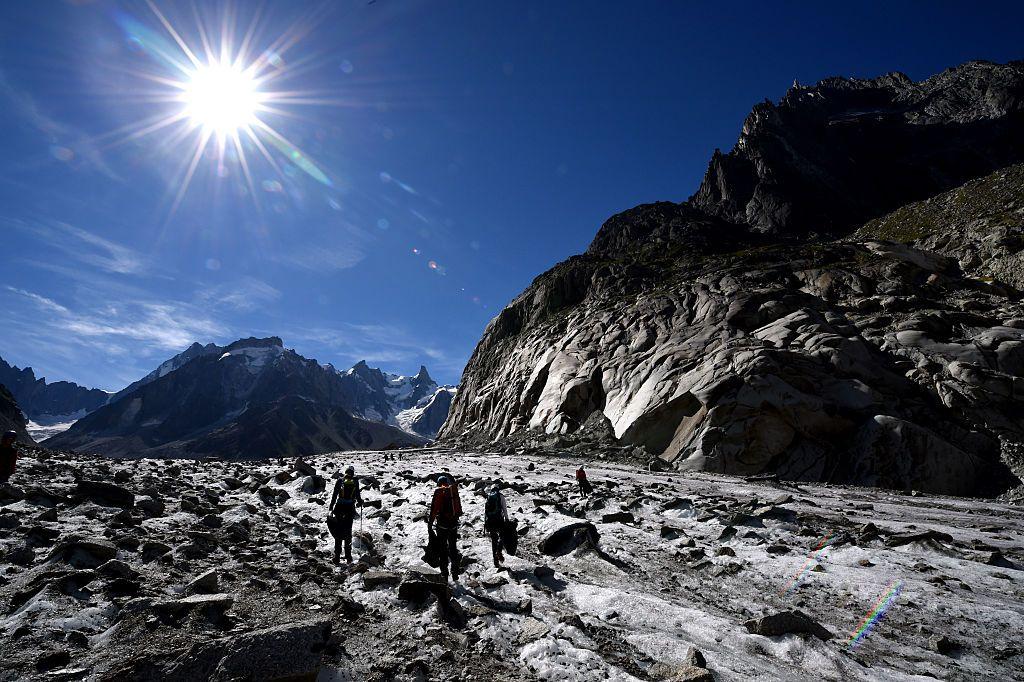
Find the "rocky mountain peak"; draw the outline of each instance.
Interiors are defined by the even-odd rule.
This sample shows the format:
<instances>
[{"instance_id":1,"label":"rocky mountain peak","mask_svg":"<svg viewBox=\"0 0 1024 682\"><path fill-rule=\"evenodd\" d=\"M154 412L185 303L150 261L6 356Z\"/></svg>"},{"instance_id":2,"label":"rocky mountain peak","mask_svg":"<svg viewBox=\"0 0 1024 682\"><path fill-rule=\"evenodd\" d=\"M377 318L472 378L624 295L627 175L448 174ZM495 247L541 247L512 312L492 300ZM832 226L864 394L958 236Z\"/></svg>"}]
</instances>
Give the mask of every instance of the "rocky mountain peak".
<instances>
[{"instance_id":1,"label":"rocky mountain peak","mask_svg":"<svg viewBox=\"0 0 1024 682\"><path fill-rule=\"evenodd\" d=\"M224 353L243 348L279 348L283 349L283 342L281 338L276 336L263 338L251 337L235 341L224 348ZM200 344L193 344L194 347Z\"/></svg>"}]
</instances>

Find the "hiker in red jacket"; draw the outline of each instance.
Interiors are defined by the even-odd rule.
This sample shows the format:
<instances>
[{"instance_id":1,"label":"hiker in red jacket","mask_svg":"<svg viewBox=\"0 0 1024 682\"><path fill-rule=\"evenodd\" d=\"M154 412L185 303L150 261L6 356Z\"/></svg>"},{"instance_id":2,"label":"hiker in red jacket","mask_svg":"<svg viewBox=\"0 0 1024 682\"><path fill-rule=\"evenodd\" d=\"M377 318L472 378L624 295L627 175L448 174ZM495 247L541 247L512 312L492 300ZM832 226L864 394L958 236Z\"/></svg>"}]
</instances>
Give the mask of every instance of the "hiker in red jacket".
<instances>
[{"instance_id":1,"label":"hiker in red jacket","mask_svg":"<svg viewBox=\"0 0 1024 682\"><path fill-rule=\"evenodd\" d=\"M4 433L0 442L0 484L7 483L9 479L14 473L18 453L15 447L15 442L18 434L12 430Z\"/></svg>"},{"instance_id":2,"label":"hiker in red jacket","mask_svg":"<svg viewBox=\"0 0 1024 682\"><path fill-rule=\"evenodd\" d=\"M585 497L589 496L592 492L593 488L588 479L583 464L580 465L576 472L576 479L578 483L581 495Z\"/></svg>"},{"instance_id":3,"label":"hiker in red jacket","mask_svg":"<svg viewBox=\"0 0 1024 682\"><path fill-rule=\"evenodd\" d=\"M443 474L438 479L438 484L433 495L428 522L428 526L435 530L440 547L441 572L447 582L449 573L449 561L451 565L451 573L454 579L458 580L460 569L460 558L457 547L458 537L458 523L462 510L457 488L450 476Z\"/></svg>"}]
</instances>

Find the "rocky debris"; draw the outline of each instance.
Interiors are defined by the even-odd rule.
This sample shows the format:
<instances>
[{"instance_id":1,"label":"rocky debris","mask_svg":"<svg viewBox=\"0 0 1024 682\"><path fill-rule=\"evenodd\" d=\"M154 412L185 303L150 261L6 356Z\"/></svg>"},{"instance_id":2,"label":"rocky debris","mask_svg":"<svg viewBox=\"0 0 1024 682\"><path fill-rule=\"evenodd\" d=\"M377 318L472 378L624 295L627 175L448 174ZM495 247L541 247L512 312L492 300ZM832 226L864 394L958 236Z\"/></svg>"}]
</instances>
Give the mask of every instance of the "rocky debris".
<instances>
[{"instance_id":1,"label":"rocky debris","mask_svg":"<svg viewBox=\"0 0 1024 682\"><path fill-rule=\"evenodd\" d=\"M812 635L822 640L827 641L833 637L832 633L801 611L797 610L790 610L777 613L759 618L746 621L744 625L750 633L769 637L795 633L804 633Z\"/></svg>"},{"instance_id":2,"label":"rocky debris","mask_svg":"<svg viewBox=\"0 0 1024 682\"><path fill-rule=\"evenodd\" d=\"M988 561L994 552L1017 566L1024 533L1024 515L1009 505L803 483L782 501L777 482L648 472L610 463L589 467L596 491L588 501L575 498L573 472L578 463L547 452L528 461L510 456L442 451L404 453L402 461L382 461L380 453L348 453L343 459L376 480L363 491L390 512L388 517L365 518L355 536L356 564L332 565L333 540L325 530L325 498L301 492L307 477L275 462L105 460L65 453L25 454L16 493L0 499L0 619L0 654L13 678L35 679L37 659L52 651L69 651L72 660L45 672L55 679L217 679L214 673L238 638L274 626L328 620L334 627L319 656L323 676L394 680L410 660L425 660L430 677L471 679L480 669L514 682L552 676L649 679L743 677L754 660L762 674L788 680L815 674L822 660L840 675L857 677L862 663L891 678L916 674L929 637L957 623L956 640L972 642L952 654L963 673L983 679L1010 679L1015 661L1013 632L981 623L1018 617L1017 571ZM422 567L423 515L436 474L449 466L467 492L502 480L511 513L520 517L521 549L500 571L490 568L488 538L478 533L484 497L466 492L460 544L467 568L459 579L444 585L438 572ZM742 623L754 615L798 608L831 632L851 632L897 577L908 586L854 660L835 647L815 644L816 638L786 638L787 657L758 655L773 645L750 635ZM164 514L95 504L72 495L79 480L108 481L165 505ZM788 593L784 589L827 533L832 543L815 557L825 572L808 571ZM930 530L953 534L952 541L928 540L888 547L885 538ZM338 468L338 459L328 455L304 460L326 477ZM634 522L598 524L572 516L582 512L597 520L620 511L631 514ZM288 493L269 505L260 500L262 486ZM687 653L692 646L707 654L713 673ZM554 500L535 515L533 498ZM773 547L791 547L789 555L771 555ZM635 646L637 631L644 633L644 648ZM871 568L856 562L869 555Z\"/></svg>"}]
</instances>

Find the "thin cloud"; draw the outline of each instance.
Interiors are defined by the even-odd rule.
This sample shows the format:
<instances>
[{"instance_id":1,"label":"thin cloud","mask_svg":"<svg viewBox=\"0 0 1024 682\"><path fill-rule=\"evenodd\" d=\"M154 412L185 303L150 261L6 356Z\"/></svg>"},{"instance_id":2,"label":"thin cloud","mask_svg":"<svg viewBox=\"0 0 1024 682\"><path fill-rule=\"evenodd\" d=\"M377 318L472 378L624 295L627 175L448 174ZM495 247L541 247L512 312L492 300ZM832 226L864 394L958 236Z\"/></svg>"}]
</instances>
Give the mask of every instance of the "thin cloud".
<instances>
[{"instance_id":1,"label":"thin cloud","mask_svg":"<svg viewBox=\"0 0 1024 682\"><path fill-rule=\"evenodd\" d=\"M201 289L196 297L201 303L228 308L242 312L247 312L262 308L281 299L283 294L277 289L264 281L249 277L245 277L236 282Z\"/></svg>"},{"instance_id":2,"label":"thin cloud","mask_svg":"<svg viewBox=\"0 0 1024 682\"><path fill-rule=\"evenodd\" d=\"M53 300L38 294L7 285L5 287L7 290L27 298L33 301L41 307L49 310L63 314L70 314L69 309Z\"/></svg>"},{"instance_id":3,"label":"thin cloud","mask_svg":"<svg viewBox=\"0 0 1024 682\"><path fill-rule=\"evenodd\" d=\"M58 250L76 260L113 274L141 274L151 270L149 260L134 250L76 226L60 221L44 221L29 223L18 220L8 220L6 224L30 233L50 247Z\"/></svg>"},{"instance_id":4,"label":"thin cloud","mask_svg":"<svg viewBox=\"0 0 1024 682\"><path fill-rule=\"evenodd\" d=\"M286 266L322 273L327 273L350 268L355 266L365 258L364 252L360 249L351 245L336 248L332 248L316 245L307 245L282 254L275 257L276 261Z\"/></svg>"},{"instance_id":5,"label":"thin cloud","mask_svg":"<svg viewBox=\"0 0 1024 682\"><path fill-rule=\"evenodd\" d=\"M99 148L91 138L79 129L59 121L48 115L31 95L15 87L7 77L4 71L0 68L0 97L8 102L10 110L14 111L45 136L48 143L56 143L69 149L90 167L112 180L124 183L124 179L109 166Z\"/></svg>"},{"instance_id":6,"label":"thin cloud","mask_svg":"<svg viewBox=\"0 0 1024 682\"><path fill-rule=\"evenodd\" d=\"M73 334L86 343L102 344L115 342L119 339L129 339L139 342L145 349L180 350L197 340L225 336L230 330L188 305L148 302L132 302L121 305L108 305L104 308L78 313L71 310L39 294L11 287L7 289L31 301L42 311L52 315L38 320L41 327L49 328L53 335Z\"/></svg>"}]
</instances>

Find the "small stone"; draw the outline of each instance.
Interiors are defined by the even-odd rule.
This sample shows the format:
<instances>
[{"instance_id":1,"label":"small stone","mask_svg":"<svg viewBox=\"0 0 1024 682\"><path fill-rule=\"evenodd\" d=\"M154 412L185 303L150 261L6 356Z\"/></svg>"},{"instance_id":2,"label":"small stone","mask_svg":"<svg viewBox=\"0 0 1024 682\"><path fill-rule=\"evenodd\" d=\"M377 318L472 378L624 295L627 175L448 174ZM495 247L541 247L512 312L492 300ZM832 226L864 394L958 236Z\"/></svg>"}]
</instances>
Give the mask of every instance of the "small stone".
<instances>
[{"instance_id":1,"label":"small stone","mask_svg":"<svg viewBox=\"0 0 1024 682\"><path fill-rule=\"evenodd\" d=\"M197 594L212 594L218 592L219 582L218 570L214 569L210 569L191 581L185 588L185 593L190 595Z\"/></svg>"}]
</instances>

